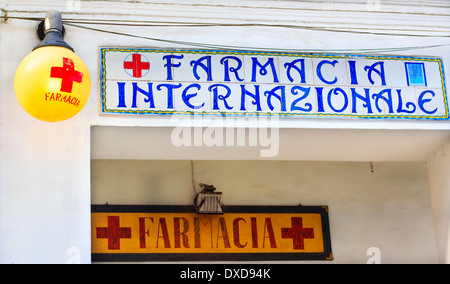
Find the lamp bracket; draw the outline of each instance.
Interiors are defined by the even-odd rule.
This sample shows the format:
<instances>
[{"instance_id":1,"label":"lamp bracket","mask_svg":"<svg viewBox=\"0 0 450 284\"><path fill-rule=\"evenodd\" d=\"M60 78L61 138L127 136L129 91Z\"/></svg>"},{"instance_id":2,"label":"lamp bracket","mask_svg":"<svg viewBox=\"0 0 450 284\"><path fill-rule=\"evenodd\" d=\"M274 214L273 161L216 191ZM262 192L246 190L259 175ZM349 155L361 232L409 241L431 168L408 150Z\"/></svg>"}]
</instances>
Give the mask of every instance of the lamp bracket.
<instances>
[{"instance_id":1,"label":"lamp bracket","mask_svg":"<svg viewBox=\"0 0 450 284\"><path fill-rule=\"evenodd\" d=\"M39 37L42 40L33 50L43 47L50 46L57 46L67 48L74 51L72 47L65 42L63 38L64 36L65 30L62 23L62 17L60 12L55 10L48 11L44 22L40 24L37 31Z\"/></svg>"},{"instance_id":2,"label":"lamp bracket","mask_svg":"<svg viewBox=\"0 0 450 284\"><path fill-rule=\"evenodd\" d=\"M45 32L45 21L41 21L39 24L36 33L37 31L37 35L41 41L43 41L46 35ZM64 25L62 27L62 36L64 39L66 32Z\"/></svg>"},{"instance_id":3,"label":"lamp bracket","mask_svg":"<svg viewBox=\"0 0 450 284\"><path fill-rule=\"evenodd\" d=\"M198 214L224 214L223 196L222 192L216 192L216 188L212 185L201 184L199 185L204 189L194 197L194 205Z\"/></svg>"},{"instance_id":4,"label":"lamp bracket","mask_svg":"<svg viewBox=\"0 0 450 284\"><path fill-rule=\"evenodd\" d=\"M216 189L213 185L209 185L201 183L200 182L200 186L204 189L202 189L202 192L211 193L215 191Z\"/></svg>"},{"instance_id":5,"label":"lamp bracket","mask_svg":"<svg viewBox=\"0 0 450 284\"><path fill-rule=\"evenodd\" d=\"M0 23L7 23L8 19L8 12L5 10L0 8L1 15L0 18L1 19Z\"/></svg>"}]
</instances>

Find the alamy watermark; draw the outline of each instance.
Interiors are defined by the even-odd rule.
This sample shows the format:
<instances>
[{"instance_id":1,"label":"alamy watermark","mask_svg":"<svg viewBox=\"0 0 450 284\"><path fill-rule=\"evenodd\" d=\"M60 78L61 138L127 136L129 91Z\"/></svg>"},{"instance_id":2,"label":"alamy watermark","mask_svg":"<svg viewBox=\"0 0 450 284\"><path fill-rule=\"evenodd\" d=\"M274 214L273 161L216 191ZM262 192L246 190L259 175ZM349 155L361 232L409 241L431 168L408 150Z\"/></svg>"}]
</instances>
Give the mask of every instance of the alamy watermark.
<instances>
[{"instance_id":1,"label":"alamy watermark","mask_svg":"<svg viewBox=\"0 0 450 284\"><path fill-rule=\"evenodd\" d=\"M66 5L67 10L70 12L81 12L81 0L67 0Z\"/></svg>"},{"instance_id":2,"label":"alamy watermark","mask_svg":"<svg viewBox=\"0 0 450 284\"><path fill-rule=\"evenodd\" d=\"M67 249L66 254L68 257L66 264L81 264L81 250L77 247L71 247Z\"/></svg>"},{"instance_id":3,"label":"alamy watermark","mask_svg":"<svg viewBox=\"0 0 450 284\"><path fill-rule=\"evenodd\" d=\"M367 264L381 264L381 250L377 247L371 247L366 251L367 256L371 256L370 257L367 262Z\"/></svg>"},{"instance_id":4,"label":"alamy watermark","mask_svg":"<svg viewBox=\"0 0 450 284\"><path fill-rule=\"evenodd\" d=\"M381 11L381 0L368 0L367 3L367 10L372 11Z\"/></svg>"},{"instance_id":5,"label":"alamy watermark","mask_svg":"<svg viewBox=\"0 0 450 284\"><path fill-rule=\"evenodd\" d=\"M182 117L172 116L172 121L177 127L172 131L171 140L172 144L176 147L258 147L260 150L260 158L272 158L278 156L280 143L279 126L279 116L262 117L234 117L230 116L222 117L205 117L201 115L194 115L190 117Z\"/></svg>"}]
</instances>

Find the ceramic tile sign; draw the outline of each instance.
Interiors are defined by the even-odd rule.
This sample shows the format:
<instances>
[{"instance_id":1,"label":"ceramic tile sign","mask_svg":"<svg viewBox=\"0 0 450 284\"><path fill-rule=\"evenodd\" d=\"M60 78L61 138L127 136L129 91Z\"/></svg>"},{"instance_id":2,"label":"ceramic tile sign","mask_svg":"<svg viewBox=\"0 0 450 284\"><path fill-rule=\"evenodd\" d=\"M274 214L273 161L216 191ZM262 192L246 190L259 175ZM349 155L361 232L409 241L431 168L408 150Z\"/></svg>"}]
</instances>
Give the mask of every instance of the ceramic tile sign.
<instances>
[{"instance_id":1,"label":"ceramic tile sign","mask_svg":"<svg viewBox=\"0 0 450 284\"><path fill-rule=\"evenodd\" d=\"M351 118L380 119L414 119L445 120L449 119L448 103L442 59L438 58L394 56L349 55L286 53L275 53L239 51L101 48L101 90L103 114L181 115L262 116Z\"/></svg>"},{"instance_id":2,"label":"ceramic tile sign","mask_svg":"<svg viewBox=\"0 0 450 284\"><path fill-rule=\"evenodd\" d=\"M293 206L283 207L231 206L225 207L226 213L222 215L202 215L195 212L194 206L155 206L93 205L91 212L91 233L92 261L243 261L284 260L332 260L328 206Z\"/></svg>"}]
</instances>

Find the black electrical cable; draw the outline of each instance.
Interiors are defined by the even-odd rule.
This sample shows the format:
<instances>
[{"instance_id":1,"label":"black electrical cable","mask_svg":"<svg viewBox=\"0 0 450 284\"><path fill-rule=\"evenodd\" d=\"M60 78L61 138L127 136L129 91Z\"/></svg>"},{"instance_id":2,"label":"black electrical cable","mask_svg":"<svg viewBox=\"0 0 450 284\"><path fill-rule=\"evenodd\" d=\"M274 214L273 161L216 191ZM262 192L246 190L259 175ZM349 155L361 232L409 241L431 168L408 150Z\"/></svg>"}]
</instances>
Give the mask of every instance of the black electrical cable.
<instances>
[{"instance_id":1,"label":"black electrical cable","mask_svg":"<svg viewBox=\"0 0 450 284\"><path fill-rule=\"evenodd\" d=\"M250 47L222 45L211 44L172 40L162 39L131 34L112 31L77 25L76 24L66 23L67 25L83 29L99 32L107 33L117 35L162 42L181 45L185 45L198 47L211 49L228 50L235 50L266 51L291 52L298 52L300 49L288 49L272 48ZM450 46L450 44L442 44L438 45L419 46L409 47L386 48L374 49L350 49L332 50L328 49L324 50L320 49L307 49L309 50L302 49L301 52L350 52L371 53L375 52L379 53L386 52L393 52L413 50L420 49L435 48L440 47Z\"/></svg>"},{"instance_id":2,"label":"black electrical cable","mask_svg":"<svg viewBox=\"0 0 450 284\"><path fill-rule=\"evenodd\" d=\"M188 23L184 22L180 23L135 22L126 22L128 23L98 21L70 20L64 20L65 25L87 30L104 33L141 39L167 43L186 46L192 46L202 48L222 50L250 50L259 51L298 52L300 49L289 49L271 48L251 47L224 45L193 42L165 39L138 35L85 26L88 24L122 26L159 27L250 27L259 27L292 28L301 29L324 32L334 32L373 35L380 36L390 36L427 37L432 37L445 38L450 37L450 35L423 35L399 33L400 34L390 33L363 31L334 29L317 27L271 24L254 24L250 23L238 24L222 24L218 23L210 24ZM300 50L304 52L345 52L374 53L395 52L422 49L434 48L450 46L450 44L439 44L437 45L418 46L406 47L383 48L361 49L316 49ZM9 19L36 21L43 21L39 18L29 17L22 17L8 16ZM6 20L7 12L3 10L5 13L4 19Z\"/></svg>"}]
</instances>

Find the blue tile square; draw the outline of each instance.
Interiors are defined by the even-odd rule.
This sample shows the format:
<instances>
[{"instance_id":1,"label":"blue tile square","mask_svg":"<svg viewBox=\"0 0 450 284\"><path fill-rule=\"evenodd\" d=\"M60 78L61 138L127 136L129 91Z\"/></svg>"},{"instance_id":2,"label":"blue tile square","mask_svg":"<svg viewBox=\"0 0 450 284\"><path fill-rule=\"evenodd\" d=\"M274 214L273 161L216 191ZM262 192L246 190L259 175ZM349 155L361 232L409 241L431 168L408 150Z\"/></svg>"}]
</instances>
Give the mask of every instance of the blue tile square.
<instances>
[{"instance_id":1,"label":"blue tile square","mask_svg":"<svg viewBox=\"0 0 450 284\"><path fill-rule=\"evenodd\" d=\"M406 62L405 65L407 80L408 86L422 86L426 87L427 86L427 82L424 63Z\"/></svg>"}]
</instances>

